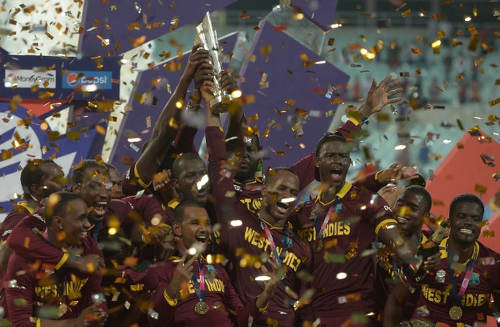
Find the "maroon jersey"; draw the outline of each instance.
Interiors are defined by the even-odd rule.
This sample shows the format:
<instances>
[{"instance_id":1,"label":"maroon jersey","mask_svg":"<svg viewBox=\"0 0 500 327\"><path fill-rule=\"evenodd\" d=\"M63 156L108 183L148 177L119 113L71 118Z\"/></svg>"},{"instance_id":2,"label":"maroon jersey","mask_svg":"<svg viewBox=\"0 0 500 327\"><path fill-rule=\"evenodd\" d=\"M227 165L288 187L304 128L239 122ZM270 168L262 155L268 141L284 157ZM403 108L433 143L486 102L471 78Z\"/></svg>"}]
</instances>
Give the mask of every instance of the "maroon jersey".
<instances>
[{"instance_id":1,"label":"maroon jersey","mask_svg":"<svg viewBox=\"0 0 500 327\"><path fill-rule=\"evenodd\" d=\"M234 181L234 191L241 204L246 207L249 212L256 213L261 209L262 194L261 193L263 183L261 178L256 177L254 180L246 183L241 183L237 181ZM311 153L297 162L291 167L296 173L299 178L300 183L299 190L301 191L306 188L309 184L315 180L315 154ZM335 130L346 138L350 138L360 130L360 123L353 119L346 122L343 126ZM360 187L365 187L371 191L376 192L385 185L379 182L375 173L367 176L359 182Z\"/></svg>"},{"instance_id":2,"label":"maroon jersey","mask_svg":"<svg viewBox=\"0 0 500 327\"><path fill-rule=\"evenodd\" d=\"M36 209L29 206L27 202L21 201L14 206L13 210L9 212L9 213L4 220L0 225L0 241L3 242L8 238L13 229L24 217L34 213Z\"/></svg>"},{"instance_id":3,"label":"maroon jersey","mask_svg":"<svg viewBox=\"0 0 500 327\"><path fill-rule=\"evenodd\" d=\"M258 317L258 311L254 302L244 307L229 278L223 266L217 264L209 265L203 258L206 288L204 296L204 301L208 304L209 308L208 312L204 315L200 315L195 312L195 306L199 299L196 293L195 286L192 280L183 286L179 292L177 300L170 299L166 293L165 289L172 279L174 271L179 261L177 258L155 268L154 273L159 275L160 285L154 297L155 309L159 314L159 319L150 319L151 325L156 326L221 326L226 327L233 326L232 317L236 317L238 322L238 326L248 326L248 320L249 316ZM197 282L200 283L198 261L193 262L193 275L197 277Z\"/></svg>"},{"instance_id":4,"label":"maroon jersey","mask_svg":"<svg viewBox=\"0 0 500 327\"><path fill-rule=\"evenodd\" d=\"M384 200L379 196L364 189L359 188L346 182L342 188L337 194L337 201L322 203L319 194L314 201L309 201L298 207L295 214L291 219L300 237L311 245L313 249L313 271L314 279L312 283L315 292L311 305L311 309L316 317L330 317L350 315L354 312L375 312L375 300L374 296L375 276L374 252L369 251L380 228L391 222L396 223L395 219L390 219L390 209ZM330 216L326 223L321 240L317 240L317 235L325 221L326 214L330 211Z\"/></svg>"},{"instance_id":5,"label":"maroon jersey","mask_svg":"<svg viewBox=\"0 0 500 327\"><path fill-rule=\"evenodd\" d=\"M59 249L52 246L43 240L39 233L46 229L45 223L42 217L38 213L24 218L15 228L7 240L7 245L21 256L29 260L39 260L42 262L54 265L58 269L65 263L68 258L68 254L63 252ZM100 241L106 240L108 236L108 223L113 219L117 218L120 223L120 233L122 230L126 236L131 234L135 218L144 216L134 210L130 203L120 200L115 199L110 202L109 207L110 209L103 221L95 225L89 233L95 240ZM163 209L159 206L156 210L150 210L147 214L161 213ZM151 217L144 217L144 221L150 221Z\"/></svg>"},{"instance_id":6,"label":"maroon jersey","mask_svg":"<svg viewBox=\"0 0 500 327\"><path fill-rule=\"evenodd\" d=\"M244 207L234 193L232 176L224 172L222 164L227 158L222 132L216 127L206 127L206 134L207 146L209 154L209 173L211 178L213 191L216 201L217 218L221 225L220 233L217 234L218 249L234 264L231 279L242 300L243 304L247 305L254 302L256 297L262 292L264 287L263 283L255 281L255 277L263 274L262 270L255 268L253 261L259 261L259 256L266 253L274 260L269 240L264 236L263 226L258 216ZM265 320L269 318L278 322L280 326L292 326L295 318L293 306L294 302L284 289L288 287L298 293L301 289L301 284L296 274L299 271L309 268L311 254L308 246L303 242L291 231L287 232L283 228L269 227L278 253L283 259L283 263L288 270L285 278L279 285L274 295L269 302L269 307L261 319ZM231 220L241 220L243 225L236 227L232 226L227 222ZM290 248L283 240L286 235L290 238L292 244ZM270 263L265 264L268 271L272 270ZM243 263L246 259L247 263Z\"/></svg>"},{"instance_id":7,"label":"maroon jersey","mask_svg":"<svg viewBox=\"0 0 500 327\"><path fill-rule=\"evenodd\" d=\"M455 300L452 294L452 282L450 278L450 268L448 264L448 253L446 249L448 238L445 238L440 245L442 249L441 252L441 262L434 270L436 274L429 274L420 282L420 296L418 301L417 308L426 307L429 312L428 316L420 314L421 310L416 310L413 314L413 319L428 320L434 323L440 322L453 326L458 326L460 323L472 326L476 322L486 322L486 316L489 312L489 303L492 293L500 291L500 255L478 242L476 242L472 260L475 259L471 277L465 293L460 300ZM455 271L455 279L458 290L460 289L465 275L465 267L459 271ZM461 307L462 315L457 321L450 317L450 310L453 306Z\"/></svg>"},{"instance_id":8,"label":"maroon jersey","mask_svg":"<svg viewBox=\"0 0 500 327\"><path fill-rule=\"evenodd\" d=\"M377 254L376 279L376 292L378 301L377 302L379 309L379 314L383 314L386 301L396 284L402 283L409 286L410 294L405 300L402 316L402 320L406 320L410 319L417 304L419 296L419 289L408 285L407 277L408 271L407 267L395 258L395 254L386 248L382 248ZM429 231L421 231L420 244L422 245L426 243L431 235Z\"/></svg>"},{"instance_id":9,"label":"maroon jersey","mask_svg":"<svg viewBox=\"0 0 500 327\"><path fill-rule=\"evenodd\" d=\"M5 279L8 283L5 290L8 316L13 326L23 326L30 327L39 326L37 321L40 317L45 318L49 315L51 319L59 320L76 318L81 314L82 310L92 304L91 296L100 292L101 276L97 274L91 276L83 275L76 271L65 269L58 270L52 265L28 260L15 253L10 257L8 268L5 275ZM83 255L92 254L102 255L96 242L88 236L82 242ZM47 243L47 246L52 247L46 239L42 238L43 242Z\"/></svg>"}]
</instances>

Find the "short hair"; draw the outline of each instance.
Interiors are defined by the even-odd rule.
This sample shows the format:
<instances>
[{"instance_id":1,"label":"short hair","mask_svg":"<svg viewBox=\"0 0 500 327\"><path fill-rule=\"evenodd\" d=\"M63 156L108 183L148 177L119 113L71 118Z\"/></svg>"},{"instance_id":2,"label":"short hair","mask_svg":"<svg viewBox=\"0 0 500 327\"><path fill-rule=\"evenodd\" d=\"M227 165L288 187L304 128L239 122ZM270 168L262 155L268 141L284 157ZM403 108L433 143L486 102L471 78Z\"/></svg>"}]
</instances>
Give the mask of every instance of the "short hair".
<instances>
[{"instance_id":1,"label":"short hair","mask_svg":"<svg viewBox=\"0 0 500 327\"><path fill-rule=\"evenodd\" d=\"M84 201L80 194L65 191L61 191L50 194L49 198L45 207L45 218L47 225L50 225L54 216L62 217L66 214L67 210L67 206L68 202L79 199Z\"/></svg>"},{"instance_id":2,"label":"short hair","mask_svg":"<svg viewBox=\"0 0 500 327\"><path fill-rule=\"evenodd\" d=\"M412 185L405 188L404 193L408 192L422 196L425 203L424 206L425 212L430 212L430 211L432 204L432 199L430 194L424 187L417 185Z\"/></svg>"},{"instance_id":3,"label":"short hair","mask_svg":"<svg viewBox=\"0 0 500 327\"><path fill-rule=\"evenodd\" d=\"M55 164L54 160L42 159L29 159L21 172L21 184L24 190L28 190L33 185L41 183L43 178L44 173L41 168L43 164L51 163Z\"/></svg>"},{"instance_id":4,"label":"short hair","mask_svg":"<svg viewBox=\"0 0 500 327\"><path fill-rule=\"evenodd\" d=\"M181 173L181 163L186 160L198 160L202 161L202 160L197 153L189 152L187 153L183 153L180 157L175 159L172 165L172 177L175 178L179 178L179 177Z\"/></svg>"},{"instance_id":5,"label":"short hair","mask_svg":"<svg viewBox=\"0 0 500 327\"><path fill-rule=\"evenodd\" d=\"M297 174L292 168L286 167L276 167L274 168L269 168L266 173L264 179L264 184L266 184L270 179L273 176L278 172L281 171L286 171L292 174L297 177L298 180L299 178Z\"/></svg>"},{"instance_id":6,"label":"short hair","mask_svg":"<svg viewBox=\"0 0 500 327\"><path fill-rule=\"evenodd\" d=\"M93 159L88 159L84 160L79 164L77 166L73 171L72 179L72 183L73 185L77 185L82 183L84 174L85 174L86 170L93 168L94 169L102 169L106 171L108 170L106 166Z\"/></svg>"},{"instance_id":7,"label":"short hair","mask_svg":"<svg viewBox=\"0 0 500 327\"><path fill-rule=\"evenodd\" d=\"M348 143L345 137L339 132L335 132L335 133L328 132L321 138L316 146L315 154L318 159L322 146L326 143L335 141L344 143Z\"/></svg>"},{"instance_id":8,"label":"short hair","mask_svg":"<svg viewBox=\"0 0 500 327\"><path fill-rule=\"evenodd\" d=\"M463 194L461 194L455 197L452 201L450 205L449 218L451 218L456 207L459 203L469 202L470 203L474 203L478 204L481 208L482 212L481 215L485 214L484 213L484 205L480 198L473 194L467 193Z\"/></svg>"},{"instance_id":9,"label":"short hair","mask_svg":"<svg viewBox=\"0 0 500 327\"><path fill-rule=\"evenodd\" d=\"M184 219L184 212L185 208L189 207L193 207L202 208L206 210L204 207L195 201L191 200L184 200L178 205L177 206L174 211L174 222L177 223L182 223Z\"/></svg>"}]
</instances>

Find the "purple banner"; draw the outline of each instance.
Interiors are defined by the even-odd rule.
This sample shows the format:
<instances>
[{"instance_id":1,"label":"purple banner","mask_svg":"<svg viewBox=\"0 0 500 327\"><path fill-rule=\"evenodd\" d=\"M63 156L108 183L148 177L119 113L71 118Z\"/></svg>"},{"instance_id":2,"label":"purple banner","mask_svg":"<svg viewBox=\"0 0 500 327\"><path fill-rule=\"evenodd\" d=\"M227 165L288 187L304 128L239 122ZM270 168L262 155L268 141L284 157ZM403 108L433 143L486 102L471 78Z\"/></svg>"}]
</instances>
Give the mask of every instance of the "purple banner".
<instances>
[{"instance_id":1,"label":"purple banner","mask_svg":"<svg viewBox=\"0 0 500 327\"><path fill-rule=\"evenodd\" d=\"M235 0L177 1L130 1L113 0L109 1L86 1L83 16L83 31L78 50L85 55L92 56L100 55L105 56L120 54L187 24L197 23L207 11L213 12L235 2Z\"/></svg>"},{"instance_id":2,"label":"purple banner","mask_svg":"<svg viewBox=\"0 0 500 327\"><path fill-rule=\"evenodd\" d=\"M244 106L248 121L257 120L249 125L256 125L259 131L262 144L266 153L264 162L266 166L288 166L313 151L316 143L329 127L338 103L341 102L349 76L320 57L284 33L276 31L271 24L265 23L254 39L251 59L242 67L241 74L247 81L241 85L245 99L250 102Z\"/></svg>"},{"instance_id":3,"label":"purple banner","mask_svg":"<svg viewBox=\"0 0 500 327\"><path fill-rule=\"evenodd\" d=\"M313 1L307 0L291 0L291 6L301 11L306 17L326 31L332 28L329 26L334 23L335 16L337 5L338 0L317 0Z\"/></svg>"}]
</instances>

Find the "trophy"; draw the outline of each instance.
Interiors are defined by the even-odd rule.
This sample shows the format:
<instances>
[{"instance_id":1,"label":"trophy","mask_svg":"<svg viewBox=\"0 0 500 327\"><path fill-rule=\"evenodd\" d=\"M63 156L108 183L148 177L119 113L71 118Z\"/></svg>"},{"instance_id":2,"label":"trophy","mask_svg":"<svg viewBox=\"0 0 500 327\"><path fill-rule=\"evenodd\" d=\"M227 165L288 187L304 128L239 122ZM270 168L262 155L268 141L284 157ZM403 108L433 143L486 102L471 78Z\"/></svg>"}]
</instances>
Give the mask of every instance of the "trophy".
<instances>
[{"instance_id":1,"label":"trophy","mask_svg":"<svg viewBox=\"0 0 500 327\"><path fill-rule=\"evenodd\" d=\"M222 67L219 58L219 51L218 40L216 31L213 29L209 12L207 12L201 23L196 28L195 44L201 44L204 49L209 51L215 75L213 80L215 87L214 98L209 104L215 114L226 112L230 103L234 98L224 90L222 90L219 82L218 77L222 70Z\"/></svg>"}]
</instances>

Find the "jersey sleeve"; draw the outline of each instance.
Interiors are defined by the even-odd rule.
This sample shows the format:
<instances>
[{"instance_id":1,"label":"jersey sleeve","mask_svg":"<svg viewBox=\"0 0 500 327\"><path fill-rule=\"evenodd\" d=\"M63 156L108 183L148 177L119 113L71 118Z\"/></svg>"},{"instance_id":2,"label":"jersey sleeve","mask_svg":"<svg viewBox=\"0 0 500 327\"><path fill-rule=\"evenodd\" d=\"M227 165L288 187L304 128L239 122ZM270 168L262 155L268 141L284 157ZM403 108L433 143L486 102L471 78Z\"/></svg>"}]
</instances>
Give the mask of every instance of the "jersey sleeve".
<instances>
[{"instance_id":1,"label":"jersey sleeve","mask_svg":"<svg viewBox=\"0 0 500 327\"><path fill-rule=\"evenodd\" d=\"M16 276L16 271L21 271L27 268L21 263L26 261L18 256L13 256L9 262L9 267L5 276L5 280L9 281L9 285L5 289L5 298L7 306L8 317L10 320L12 326L21 327L33 327L37 326L33 311L34 303L34 293L35 283L33 277L27 273Z\"/></svg>"},{"instance_id":2,"label":"jersey sleeve","mask_svg":"<svg viewBox=\"0 0 500 327\"><path fill-rule=\"evenodd\" d=\"M40 233L46 229L45 223L33 215L24 218L15 228L7 240L7 245L20 256L28 260L33 261L39 260L42 262L54 265L56 270L61 268L67 260L70 255L53 246L42 237Z\"/></svg>"},{"instance_id":3,"label":"jersey sleeve","mask_svg":"<svg viewBox=\"0 0 500 327\"><path fill-rule=\"evenodd\" d=\"M215 203L217 221L223 224L229 221L234 210L237 206L238 202L234 188L233 179L233 173L229 170L224 168L223 164L227 161L227 156L225 144L222 131L217 127L206 127L206 136L207 148L209 156L208 163L208 169L212 186L212 192L215 198L216 205Z\"/></svg>"},{"instance_id":4,"label":"jersey sleeve","mask_svg":"<svg viewBox=\"0 0 500 327\"><path fill-rule=\"evenodd\" d=\"M369 222L374 228L377 235L380 230L390 224L397 224L392 211L386 201L382 197L377 194L373 194L372 197L367 205L370 210L367 210Z\"/></svg>"},{"instance_id":5,"label":"jersey sleeve","mask_svg":"<svg viewBox=\"0 0 500 327\"><path fill-rule=\"evenodd\" d=\"M151 189L151 182L147 183L143 181L138 170L135 162L126 173L122 180L123 182L122 186L123 192L126 196L131 196L144 189L149 190Z\"/></svg>"},{"instance_id":6,"label":"jersey sleeve","mask_svg":"<svg viewBox=\"0 0 500 327\"><path fill-rule=\"evenodd\" d=\"M378 172L369 174L356 181L353 185L359 188L364 189L365 189L371 192L376 193L383 187L387 184L385 183L381 183L378 178L380 171Z\"/></svg>"}]
</instances>

